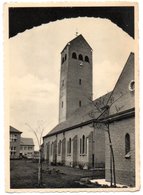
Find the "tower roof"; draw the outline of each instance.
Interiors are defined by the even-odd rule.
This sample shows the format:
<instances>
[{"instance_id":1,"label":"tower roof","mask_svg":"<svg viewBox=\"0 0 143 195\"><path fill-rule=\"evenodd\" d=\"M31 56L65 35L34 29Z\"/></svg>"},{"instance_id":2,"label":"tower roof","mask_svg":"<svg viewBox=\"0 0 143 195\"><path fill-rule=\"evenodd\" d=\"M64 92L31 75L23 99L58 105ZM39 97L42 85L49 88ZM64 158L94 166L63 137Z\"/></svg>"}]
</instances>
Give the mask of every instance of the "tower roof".
<instances>
[{"instance_id":1,"label":"tower roof","mask_svg":"<svg viewBox=\"0 0 143 195\"><path fill-rule=\"evenodd\" d=\"M82 41L86 43L88 47L92 50L91 46L89 44L85 39L81 33L80 35L79 35L67 43L66 45L61 52L62 53L67 46L77 41Z\"/></svg>"}]
</instances>

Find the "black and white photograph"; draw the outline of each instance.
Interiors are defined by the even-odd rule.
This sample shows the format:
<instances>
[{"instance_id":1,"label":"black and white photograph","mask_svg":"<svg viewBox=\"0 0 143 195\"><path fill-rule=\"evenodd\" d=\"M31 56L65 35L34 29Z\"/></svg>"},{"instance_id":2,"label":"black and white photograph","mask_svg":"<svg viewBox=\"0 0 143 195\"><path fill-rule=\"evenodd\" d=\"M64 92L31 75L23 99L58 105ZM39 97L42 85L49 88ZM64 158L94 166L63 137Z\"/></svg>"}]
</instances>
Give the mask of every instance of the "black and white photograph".
<instances>
[{"instance_id":1,"label":"black and white photograph","mask_svg":"<svg viewBox=\"0 0 143 195\"><path fill-rule=\"evenodd\" d=\"M29 190L46 192L54 190L81 191L134 191L139 190L140 183L139 172L139 134L138 117L139 113L138 96L138 35L137 22L138 4L129 2L111 3L90 3L65 3L37 4L11 3L5 5L5 40L6 62L5 75L6 117L5 128L6 138L6 152L7 166L6 183L7 191L12 192L17 192Z\"/></svg>"}]
</instances>

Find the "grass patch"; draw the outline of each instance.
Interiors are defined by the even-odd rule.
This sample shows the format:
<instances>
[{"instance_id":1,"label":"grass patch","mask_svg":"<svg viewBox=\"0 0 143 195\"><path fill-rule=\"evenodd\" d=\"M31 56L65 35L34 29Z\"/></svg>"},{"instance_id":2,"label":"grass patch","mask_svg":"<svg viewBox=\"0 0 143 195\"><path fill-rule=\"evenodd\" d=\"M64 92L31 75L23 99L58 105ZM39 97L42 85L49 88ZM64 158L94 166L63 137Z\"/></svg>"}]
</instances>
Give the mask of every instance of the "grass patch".
<instances>
[{"instance_id":1,"label":"grass patch","mask_svg":"<svg viewBox=\"0 0 143 195\"><path fill-rule=\"evenodd\" d=\"M89 187L83 184L82 186L80 183L74 182L79 180L84 177L97 178L104 178L104 171L98 171L82 170L74 168L62 166L50 166L50 167L44 162L42 166L43 167L42 176L42 188L85 188ZM32 188L38 188L37 181L38 167L38 163L34 163L30 160L11 160L10 165L10 183L11 189Z\"/></svg>"}]
</instances>

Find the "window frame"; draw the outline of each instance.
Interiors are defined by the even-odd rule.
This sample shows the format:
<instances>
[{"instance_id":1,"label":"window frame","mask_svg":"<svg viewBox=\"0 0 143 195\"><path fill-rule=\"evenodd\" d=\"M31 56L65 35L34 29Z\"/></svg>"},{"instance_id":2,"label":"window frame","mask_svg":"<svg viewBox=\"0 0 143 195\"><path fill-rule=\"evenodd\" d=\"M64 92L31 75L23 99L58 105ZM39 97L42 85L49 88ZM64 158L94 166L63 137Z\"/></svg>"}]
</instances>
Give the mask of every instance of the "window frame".
<instances>
[{"instance_id":1,"label":"window frame","mask_svg":"<svg viewBox=\"0 0 143 195\"><path fill-rule=\"evenodd\" d=\"M85 62L89 63L89 57L86 55L84 59L85 61Z\"/></svg>"},{"instance_id":2,"label":"window frame","mask_svg":"<svg viewBox=\"0 0 143 195\"><path fill-rule=\"evenodd\" d=\"M125 135L125 158L128 159L131 157L130 150L131 152L131 144L130 139L130 135L131 134L127 133Z\"/></svg>"},{"instance_id":3,"label":"window frame","mask_svg":"<svg viewBox=\"0 0 143 195\"><path fill-rule=\"evenodd\" d=\"M78 60L82 61L83 63L83 55L81 54L78 55Z\"/></svg>"},{"instance_id":4,"label":"window frame","mask_svg":"<svg viewBox=\"0 0 143 195\"><path fill-rule=\"evenodd\" d=\"M72 52L72 59L77 59L77 56L76 52Z\"/></svg>"}]
</instances>

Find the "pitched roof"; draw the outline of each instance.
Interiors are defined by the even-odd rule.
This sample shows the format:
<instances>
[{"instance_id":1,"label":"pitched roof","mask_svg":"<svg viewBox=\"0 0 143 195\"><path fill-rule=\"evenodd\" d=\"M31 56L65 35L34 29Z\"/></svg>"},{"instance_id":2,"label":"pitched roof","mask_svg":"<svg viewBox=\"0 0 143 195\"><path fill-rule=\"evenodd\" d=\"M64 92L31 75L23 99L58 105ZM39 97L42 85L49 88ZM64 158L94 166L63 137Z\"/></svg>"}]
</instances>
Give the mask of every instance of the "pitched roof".
<instances>
[{"instance_id":1,"label":"pitched roof","mask_svg":"<svg viewBox=\"0 0 143 195\"><path fill-rule=\"evenodd\" d=\"M120 75L112 92L112 97L113 97L115 102L110 108L110 114L115 114L115 113L131 109L135 107L135 95L134 91L130 91L129 86L132 80L133 82L134 80L134 53L131 52L123 69ZM119 101L116 101L117 100Z\"/></svg>"},{"instance_id":2,"label":"pitched roof","mask_svg":"<svg viewBox=\"0 0 143 195\"><path fill-rule=\"evenodd\" d=\"M15 127L10 126L10 133L22 133L22 132L14 128Z\"/></svg>"},{"instance_id":3,"label":"pitched roof","mask_svg":"<svg viewBox=\"0 0 143 195\"><path fill-rule=\"evenodd\" d=\"M34 143L32 138L25 138L21 137L21 140L20 145L25 145L26 146L27 145L34 146Z\"/></svg>"},{"instance_id":4,"label":"pitched roof","mask_svg":"<svg viewBox=\"0 0 143 195\"><path fill-rule=\"evenodd\" d=\"M74 112L72 116L65 121L60 123L55 127L46 135L43 137L48 137L48 136L56 134L62 132L60 131L65 131L69 129L69 130L75 128L75 126L79 126L80 124L82 127L82 124L87 122L88 121L92 120L96 118L101 114L103 107L105 107L108 100L110 96L111 92L108 93L98 98L92 102L92 101L87 105L79 108Z\"/></svg>"},{"instance_id":5,"label":"pitched roof","mask_svg":"<svg viewBox=\"0 0 143 195\"><path fill-rule=\"evenodd\" d=\"M62 54L63 50L68 46L66 45L69 45L76 41L81 40L85 42L91 50L92 50L91 46L89 44L85 39L81 33L80 35L79 35L67 43L61 52Z\"/></svg>"}]
</instances>

